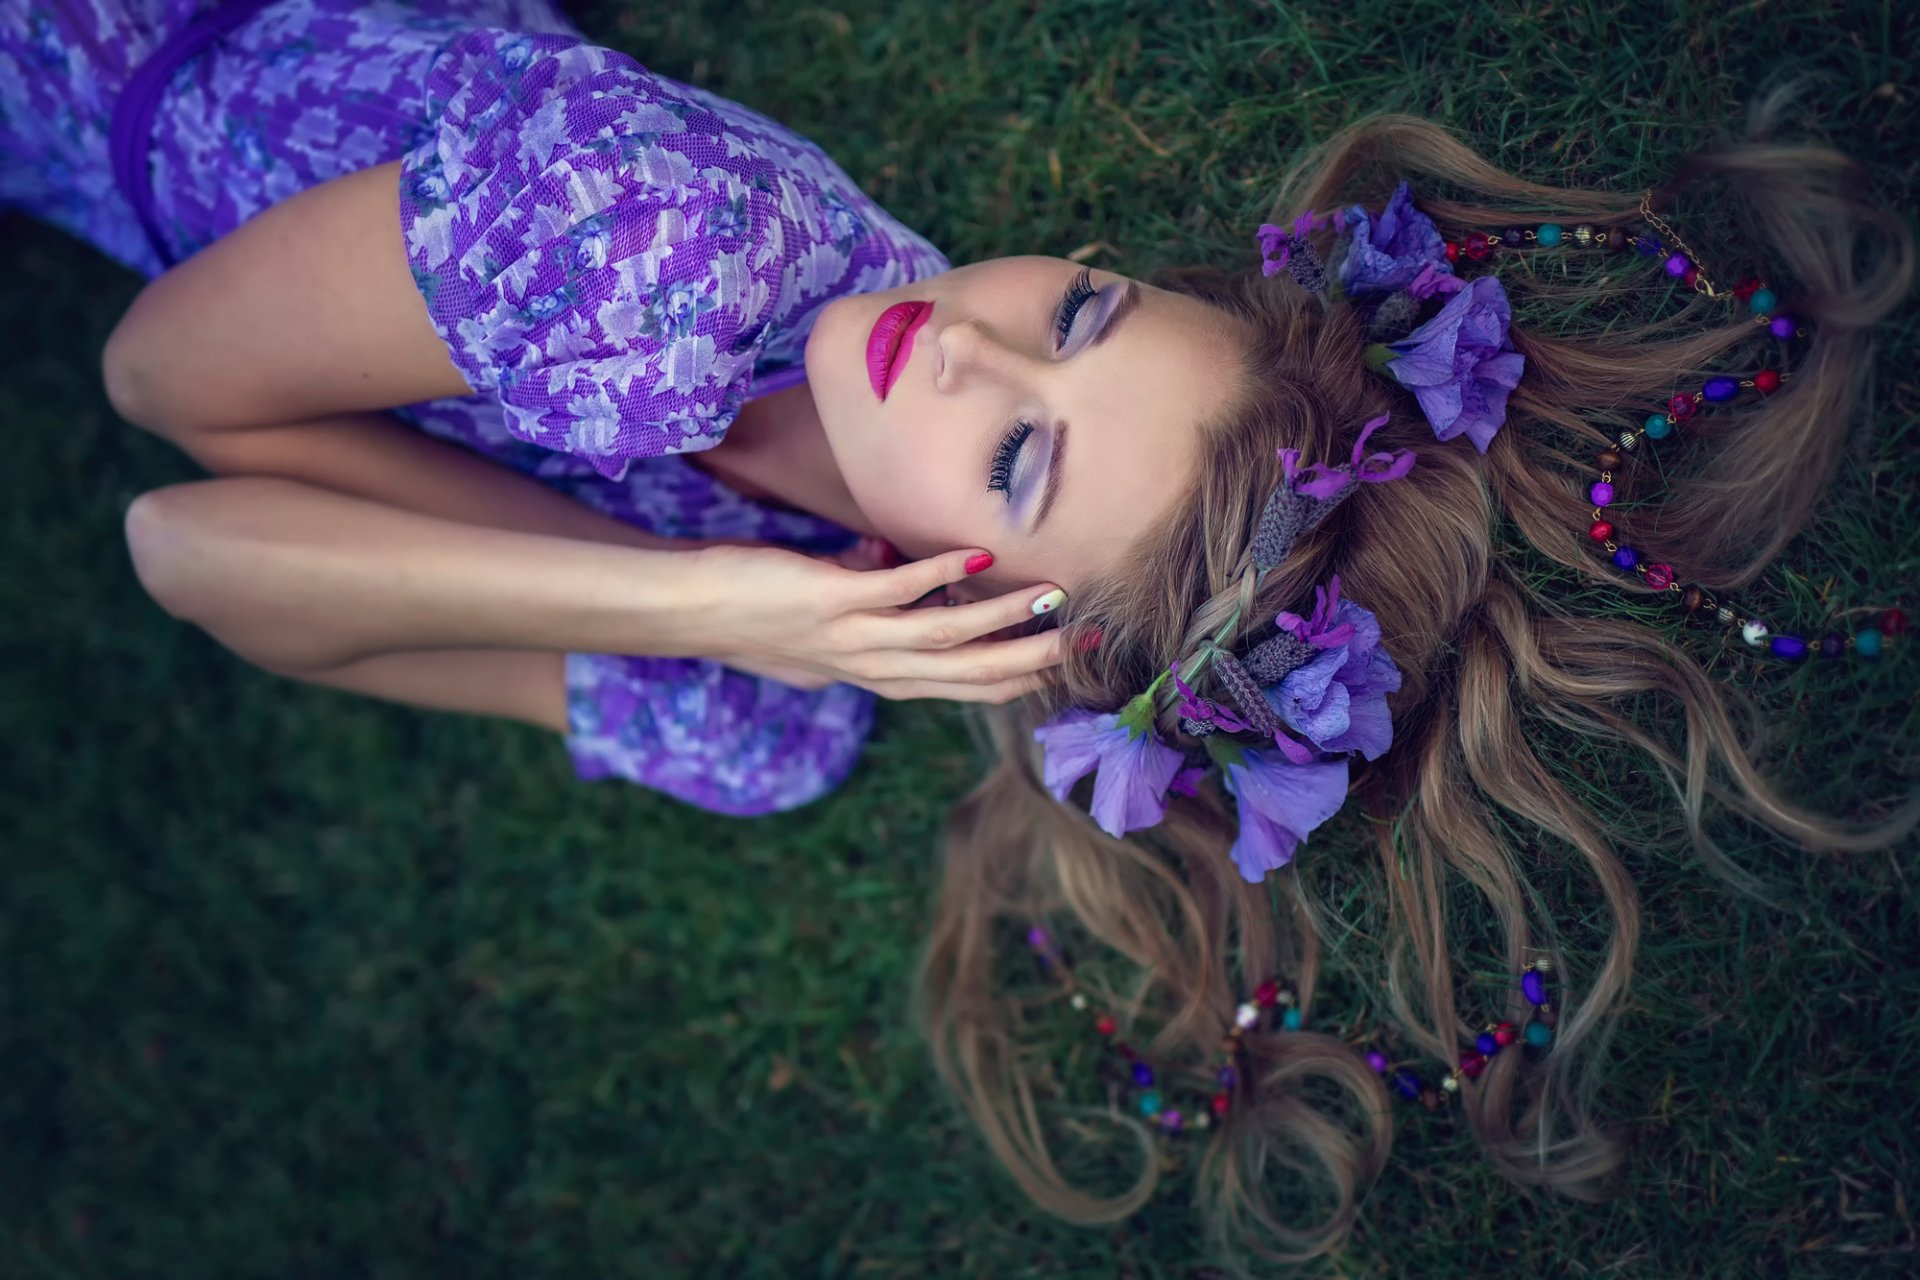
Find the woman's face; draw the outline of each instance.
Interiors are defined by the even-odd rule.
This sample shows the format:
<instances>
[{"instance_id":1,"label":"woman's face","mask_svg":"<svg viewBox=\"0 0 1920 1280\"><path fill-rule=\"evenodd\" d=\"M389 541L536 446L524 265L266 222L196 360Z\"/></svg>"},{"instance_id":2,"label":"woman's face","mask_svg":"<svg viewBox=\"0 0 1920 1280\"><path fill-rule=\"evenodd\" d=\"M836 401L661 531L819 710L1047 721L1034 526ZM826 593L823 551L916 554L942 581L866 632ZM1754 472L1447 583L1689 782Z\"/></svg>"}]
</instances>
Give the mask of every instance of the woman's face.
<instances>
[{"instance_id":1,"label":"woman's face","mask_svg":"<svg viewBox=\"0 0 1920 1280\"><path fill-rule=\"evenodd\" d=\"M978 545L996 560L979 585L1001 589L1037 582L1054 582L1069 591L1113 570L1133 537L1164 516L1189 483L1198 453L1199 424L1226 410L1238 356L1229 319L1200 301L1058 258L1019 255L969 265L892 290L837 298L818 315L804 351L809 386L831 450L852 496L874 527L911 558ZM890 306L909 301L932 304L895 369L883 402L869 382L866 347L875 322Z\"/></svg>"}]
</instances>

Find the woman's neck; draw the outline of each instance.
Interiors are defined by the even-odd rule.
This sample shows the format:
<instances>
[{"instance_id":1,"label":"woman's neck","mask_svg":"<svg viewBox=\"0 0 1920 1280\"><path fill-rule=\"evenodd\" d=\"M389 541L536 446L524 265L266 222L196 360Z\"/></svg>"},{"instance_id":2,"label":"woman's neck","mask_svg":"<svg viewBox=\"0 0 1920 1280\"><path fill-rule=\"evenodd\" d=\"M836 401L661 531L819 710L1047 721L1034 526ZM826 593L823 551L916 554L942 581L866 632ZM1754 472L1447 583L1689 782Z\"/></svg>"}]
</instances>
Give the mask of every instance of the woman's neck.
<instances>
[{"instance_id":1,"label":"woman's neck","mask_svg":"<svg viewBox=\"0 0 1920 1280\"><path fill-rule=\"evenodd\" d=\"M682 456L747 497L781 504L825 518L854 531L871 536L875 532L846 487L831 452L808 385L803 383L743 405L719 446Z\"/></svg>"}]
</instances>

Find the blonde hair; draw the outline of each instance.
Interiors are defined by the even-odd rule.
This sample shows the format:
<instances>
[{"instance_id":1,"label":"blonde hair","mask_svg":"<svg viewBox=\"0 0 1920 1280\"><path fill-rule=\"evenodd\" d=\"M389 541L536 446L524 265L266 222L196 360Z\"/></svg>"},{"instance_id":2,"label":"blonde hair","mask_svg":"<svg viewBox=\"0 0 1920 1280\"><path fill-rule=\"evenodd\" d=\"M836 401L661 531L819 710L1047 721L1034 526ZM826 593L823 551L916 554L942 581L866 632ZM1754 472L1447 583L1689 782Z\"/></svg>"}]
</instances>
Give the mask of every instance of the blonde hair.
<instances>
[{"instance_id":1,"label":"blonde hair","mask_svg":"<svg viewBox=\"0 0 1920 1280\"><path fill-rule=\"evenodd\" d=\"M1565 954L1566 997L1552 1052L1531 1062L1504 1052L1457 1099L1484 1152L1507 1178L1593 1199L1607 1194L1624 1152L1591 1112L1595 1062L1628 983L1640 932L1635 884L1598 823L1532 746L1523 715L1639 750L1665 772L1693 845L1721 875L1746 883L1714 847L1702 822L1707 795L1813 849L1877 848L1913 828L1913 805L1869 830L1852 830L1786 803L1748 759L1724 689L1686 652L1647 627L1601 614L1563 618L1494 547L1500 519L1542 556L1613 589L1650 590L1603 567L1587 542L1585 489L1616 432L1589 420L1655 405L1725 361L1756 368L1764 332L1743 309L1697 299L1663 321L1608 318L1604 332L1512 332L1527 365L1504 428L1483 457L1462 440L1438 446L1410 395L1364 366L1364 317L1340 301L1327 306L1282 276L1187 266L1152 281L1210 303L1246 336L1237 409L1205 429L1206 456L1176 517L1144 539L1127 575L1078 592L1062 625L1101 628L1100 646L1067 658L1061 692L988 713L983 726L995 763L951 816L934 927L918 973L917 1003L934 1062L1006 1169L1040 1208L1080 1224L1113 1221L1139 1209L1160 1176L1151 1131L1136 1116L1098 1111L1146 1152L1133 1185L1107 1197L1079 1186L1058 1165L1020 1038L1020 1003L1001 994L1003 964L1031 919L1048 919L1141 967L1138 987L1113 994L1123 1022L1151 1007L1159 1029L1140 1051L1207 1089L1211 1055L1244 992L1271 976L1299 991L1309 1029L1245 1036L1246 1099L1219 1129L1192 1136L1198 1198L1222 1261L1307 1259L1341 1242L1390 1147L1391 1106L1381 1079L1344 1038L1311 1030L1323 939L1342 924L1316 895L1311 840L1296 866L1251 886L1232 867L1233 805L1213 786L1171 804L1161 825L1117 841L1041 787L1031 730L1063 704L1113 710L1230 616L1248 583L1249 538L1286 446L1310 461L1344 461L1362 421L1392 412L1372 449L1416 448L1419 465L1401 482L1360 488L1260 583L1230 646L1242 652L1271 634L1279 610L1309 611L1313 586L1338 572L1346 595L1374 612L1405 683L1392 699L1395 745L1377 762L1354 762L1354 805L1370 823L1391 905L1381 1006L1397 1050L1447 1064L1487 1019L1525 1020L1519 990L1467 986L1448 928L1468 899L1494 941L1481 962L1517 974L1536 949ZM1748 142L1693 157L1654 199L1656 210L1706 178L1727 189L1715 220L1770 255L1808 337L1795 351L1788 388L1693 420L1663 504L1631 513L1634 544L1716 591L1746 585L1807 519L1834 467L1869 370L1869 330L1908 290L1913 246L1901 221L1862 202L1856 167L1829 149ZM1449 237L1517 221L1633 225L1641 196L1528 183L1498 168L1430 122L1391 115L1355 124L1306 157L1284 178L1271 221L1355 201L1377 205L1400 176ZM1599 891L1611 923L1599 955L1566 954L1529 873L1564 852ZM1589 305L1620 288L1567 285L1502 269L1515 308ZM1629 713L1642 695L1663 696L1685 732L1678 748ZM1173 746L1193 746L1169 712L1158 727ZM1269 1161L1303 1176L1272 1178Z\"/></svg>"}]
</instances>

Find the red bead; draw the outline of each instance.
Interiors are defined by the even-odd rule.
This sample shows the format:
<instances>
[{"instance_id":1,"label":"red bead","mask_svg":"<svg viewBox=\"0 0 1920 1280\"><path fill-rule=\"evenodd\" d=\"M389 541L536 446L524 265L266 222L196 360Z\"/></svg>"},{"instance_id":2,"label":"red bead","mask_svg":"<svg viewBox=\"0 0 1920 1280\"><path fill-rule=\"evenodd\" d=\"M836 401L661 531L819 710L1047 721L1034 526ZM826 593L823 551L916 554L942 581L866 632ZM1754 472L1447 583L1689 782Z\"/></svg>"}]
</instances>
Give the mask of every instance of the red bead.
<instances>
[{"instance_id":1,"label":"red bead","mask_svg":"<svg viewBox=\"0 0 1920 1280\"><path fill-rule=\"evenodd\" d=\"M1778 390L1781 384L1781 378L1776 370L1759 370L1754 376L1753 381L1756 389L1765 394L1770 394Z\"/></svg>"},{"instance_id":2,"label":"red bead","mask_svg":"<svg viewBox=\"0 0 1920 1280\"><path fill-rule=\"evenodd\" d=\"M1606 520L1598 520L1593 523L1589 532L1590 538L1597 542L1603 542L1610 538L1614 531L1614 526Z\"/></svg>"},{"instance_id":3,"label":"red bead","mask_svg":"<svg viewBox=\"0 0 1920 1280\"><path fill-rule=\"evenodd\" d=\"M1223 1118L1228 1114L1231 1106L1231 1098L1227 1093L1221 1092L1213 1095L1210 1101L1211 1110L1215 1116Z\"/></svg>"},{"instance_id":4,"label":"red bead","mask_svg":"<svg viewBox=\"0 0 1920 1280\"><path fill-rule=\"evenodd\" d=\"M1457 262L1461 251L1461 246L1456 242L1449 241L1445 243L1445 251L1447 259L1451 263Z\"/></svg>"},{"instance_id":5,"label":"red bead","mask_svg":"<svg viewBox=\"0 0 1920 1280\"><path fill-rule=\"evenodd\" d=\"M1101 1035L1110 1037L1115 1034L1117 1027L1115 1019L1109 1015L1102 1014L1097 1020L1096 1029Z\"/></svg>"},{"instance_id":6,"label":"red bead","mask_svg":"<svg viewBox=\"0 0 1920 1280\"><path fill-rule=\"evenodd\" d=\"M1474 232L1467 237L1464 248L1468 257L1476 261L1484 260L1489 254L1494 241L1490 236L1480 232Z\"/></svg>"},{"instance_id":7,"label":"red bead","mask_svg":"<svg viewBox=\"0 0 1920 1280\"><path fill-rule=\"evenodd\" d=\"M1460 1068L1463 1074L1471 1079L1479 1076L1485 1067L1487 1060L1485 1056L1475 1051L1468 1051L1460 1054Z\"/></svg>"},{"instance_id":8,"label":"red bead","mask_svg":"<svg viewBox=\"0 0 1920 1280\"><path fill-rule=\"evenodd\" d=\"M1690 289L1697 289L1700 277L1699 269L1695 266L1688 266L1682 276L1683 285Z\"/></svg>"},{"instance_id":9,"label":"red bead","mask_svg":"<svg viewBox=\"0 0 1920 1280\"><path fill-rule=\"evenodd\" d=\"M1262 982L1257 988L1255 995L1255 1003L1262 1008L1271 1008L1277 1003L1279 991L1277 981L1270 979Z\"/></svg>"},{"instance_id":10,"label":"red bead","mask_svg":"<svg viewBox=\"0 0 1920 1280\"><path fill-rule=\"evenodd\" d=\"M1880 625L1880 629L1888 636L1900 636L1906 633L1910 622L1904 612L1897 608L1893 608L1886 611L1882 617Z\"/></svg>"},{"instance_id":11,"label":"red bead","mask_svg":"<svg viewBox=\"0 0 1920 1280\"><path fill-rule=\"evenodd\" d=\"M1733 292L1740 302L1745 303L1749 301L1753 293L1757 292L1762 286L1762 282L1756 278L1749 277L1741 280L1733 288Z\"/></svg>"},{"instance_id":12,"label":"red bead","mask_svg":"<svg viewBox=\"0 0 1920 1280\"><path fill-rule=\"evenodd\" d=\"M1125 1042L1116 1041L1114 1047L1126 1060L1131 1061L1135 1060L1137 1056L1135 1051Z\"/></svg>"},{"instance_id":13,"label":"red bead","mask_svg":"<svg viewBox=\"0 0 1920 1280\"><path fill-rule=\"evenodd\" d=\"M1648 565L1645 576L1648 584L1658 590L1664 590L1673 583L1674 574L1672 566L1664 564Z\"/></svg>"},{"instance_id":14,"label":"red bead","mask_svg":"<svg viewBox=\"0 0 1920 1280\"><path fill-rule=\"evenodd\" d=\"M1517 1033L1512 1022L1502 1021L1496 1027L1493 1033L1498 1044L1502 1047L1510 1046L1517 1038Z\"/></svg>"},{"instance_id":15,"label":"red bead","mask_svg":"<svg viewBox=\"0 0 1920 1280\"><path fill-rule=\"evenodd\" d=\"M1668 409L1671 416L1677 419L1688 419L1696 415L1698 406L1691 395L1674 395L1668 403Z\"/></svg>"}]
</instances>

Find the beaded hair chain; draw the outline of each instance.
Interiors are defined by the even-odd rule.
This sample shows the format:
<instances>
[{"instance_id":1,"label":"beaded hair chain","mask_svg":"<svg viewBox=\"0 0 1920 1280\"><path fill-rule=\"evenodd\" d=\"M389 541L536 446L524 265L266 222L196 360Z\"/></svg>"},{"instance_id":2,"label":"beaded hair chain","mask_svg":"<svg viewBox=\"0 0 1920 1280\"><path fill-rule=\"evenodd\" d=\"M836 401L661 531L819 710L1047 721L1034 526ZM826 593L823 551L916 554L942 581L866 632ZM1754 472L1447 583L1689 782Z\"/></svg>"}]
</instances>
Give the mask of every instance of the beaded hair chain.
<instances>
[{"instance_id":1,"label":"beaded hair chain","mask_svg":"<svg viewBox=\"0 0 1920 1280\"><path fill-rule=\"evenodd\" d=\"M1128 1079L1140 1091L1133 1104L1143 1117L1167 1134L1207 1128L1228 1118L1245 1081L1239 1060L1243 1035L1256 1027L1268 1009L1281 1008L1279 1030L1302 1031L1305 1019L1294 994L1270 978L1257 985L1253 998L1238 1005L1233 1023L1219 1045L1215 1076L1216 1088L1203 1105L1195 1104L1184 1111L1171 1105L1152 1066L1118 1036L1118 1022L1110 1012L1094 1008L1075 980L1056 939L1042 925L1033 924L1026 937L1041 972L1055 977L1074 1011L1094 1013L1094 1029L1128 1065ZM1558 1017L1550 1002L1546 979L1552 964L1542 955L1520 975L1521 991L1536 1012L1523 1031L1504 1020L1485 1024L1472 1049L1461 1051L1456 1067L1439 1080L1439 1090L1377 1049L1367 1051L1366 1061L1374 1071L1387 1077L1396 1094L1436 1110L1445 1097L1458 1092L1462 1079L1478 1079L1494 1055L1517 1042L1544 1052L1551 1044Z\"/></svg>"},{"instance_id":2,"label":"beaded hair chain","mask_svg":"<svg viewBox=\"0 0 1920 1280\"><path fill-rule=\"evenodd\" d=\"M1663 441L1707 404L1726 404L1748 389L1766 397L1780 390L1792 374L1765 367L1746 378L1715 376L1691 393L1676 393L1662 410L1650 414L1640 428L1621 433L1615 445L1598 453L1599 478L1587 490L1592 509L1588 533L1619 570L1637 573L1654 589L1676 594L1688 619L1709 618L1738 631L1747 645L1794 664L1815 653L1826 659L1840 659L1850 650L1865 660L1879 658L1886 638L1904 636L1909 625L1906 615L1896 607L1880 612L1877 623L1846 635L1831 630L1814 643L1796 634L1773 634L1767 623L1719 599L1707 588L1681 582L1672 564L1645 562L1636 548L1615 538L1616 526L1606 510L1616 501L1615 473L1643 439ZM1662 257L1666 275L1710 298L1727 298L1680 236L1650 209L1650 191L1642 196L1639 211L1653 234L1631 235L1621 228L1573 227L1570 234L1556 222L1532 228L1508 227L1497 233L1475 232L1445 246L1449 262L1486 260L1497 249L1511 250L1533 245L1552 248L1568 244L1624 252L1630 247L1643 257ZM1730 292L1773 337L1783 343L1805 335L1796 318L1780 309L1778 294L1760 280L1749 278L1736 283Z\"/></svg>"}]
</instances>

